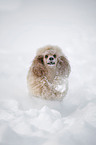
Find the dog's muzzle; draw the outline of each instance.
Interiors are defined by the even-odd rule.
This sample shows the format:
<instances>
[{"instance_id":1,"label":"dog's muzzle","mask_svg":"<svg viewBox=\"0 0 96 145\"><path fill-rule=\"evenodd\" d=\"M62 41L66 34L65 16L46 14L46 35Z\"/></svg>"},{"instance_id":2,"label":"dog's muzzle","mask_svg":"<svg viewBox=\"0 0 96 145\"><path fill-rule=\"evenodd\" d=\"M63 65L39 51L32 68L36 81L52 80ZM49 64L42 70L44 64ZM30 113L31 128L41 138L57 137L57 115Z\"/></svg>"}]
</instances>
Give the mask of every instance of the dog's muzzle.
<instances>
[{"instance_id":1,"label":"dog's muzzle","mask_svg":"<svg viewBox=\"0 0 96 145\"><path fill-rule=\"evenodd\" d=\"M55 62L54 57L50 56L52 57L49 57L47 64L53 66L51 65L55 65Z\"/></svg>"}]
</instances>

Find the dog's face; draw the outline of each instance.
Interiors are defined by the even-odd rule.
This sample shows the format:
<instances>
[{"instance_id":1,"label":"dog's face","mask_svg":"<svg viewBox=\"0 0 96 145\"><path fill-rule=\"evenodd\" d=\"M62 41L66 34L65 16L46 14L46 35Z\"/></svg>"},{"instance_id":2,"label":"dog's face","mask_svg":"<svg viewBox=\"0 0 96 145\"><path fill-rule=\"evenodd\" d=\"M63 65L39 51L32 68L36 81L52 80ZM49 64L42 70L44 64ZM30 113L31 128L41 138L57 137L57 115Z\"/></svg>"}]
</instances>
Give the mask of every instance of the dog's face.
<instances>
[{"instance_id":1,"label":"dog's face","mask_svg":"<svg viewBox=\"0 0 96 145\"><path fill-rule=\"evenodd\" d=\"M45 51L43 58L44 63L46 67L52 67L56 66L57 62L57 57L58 57L57 53L51 50L52 51Z\"/></svg>"}]
</instances>

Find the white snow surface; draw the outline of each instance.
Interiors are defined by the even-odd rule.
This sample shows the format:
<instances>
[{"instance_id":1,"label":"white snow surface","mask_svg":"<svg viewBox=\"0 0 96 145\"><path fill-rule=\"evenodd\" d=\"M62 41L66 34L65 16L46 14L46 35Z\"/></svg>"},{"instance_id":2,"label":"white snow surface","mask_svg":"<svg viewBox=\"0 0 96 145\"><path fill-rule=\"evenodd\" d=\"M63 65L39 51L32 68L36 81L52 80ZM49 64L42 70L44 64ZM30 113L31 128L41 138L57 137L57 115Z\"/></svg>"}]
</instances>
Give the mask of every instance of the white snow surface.
<instances>
[{"instance_id":1,"label":"white snow surface","mask_svg":"<svg viewBox=\"0 0 96 145\"><path fill-rule=\"evenodd\" d=\"M94 0L42 0L38 1L28 0L0 0L0 145L96 145L96 1ZM27 73L33 59L38 48L48 44L57 45L62 48L63 52L68 58L70 62L71 68L71 72L69 80L69 90L67 95L62 102L54 101L47 101L32 97L28 95L26 79Z\"/></svg>"}]
</instances>

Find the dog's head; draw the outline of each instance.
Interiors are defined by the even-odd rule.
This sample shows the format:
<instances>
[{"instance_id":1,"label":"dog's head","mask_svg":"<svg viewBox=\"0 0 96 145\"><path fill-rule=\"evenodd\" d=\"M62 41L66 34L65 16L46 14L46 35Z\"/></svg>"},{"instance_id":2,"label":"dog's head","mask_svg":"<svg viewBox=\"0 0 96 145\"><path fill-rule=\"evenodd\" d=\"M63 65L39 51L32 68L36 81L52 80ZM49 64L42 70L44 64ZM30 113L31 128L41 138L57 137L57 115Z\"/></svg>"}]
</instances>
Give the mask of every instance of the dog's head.
<instances>
[{"instance_id":1,"label":"dog's head","mask_svg":"<svg viewBox=\"0 0 96 145\"><path fill-rule=\"evenodd\" d=\"M37 54L33 62L33 72L36 76L41 77L47 75L48 71L47 70L52 68L56 68L56 71L58 71L58 75L69 75L70 70L70 66L68 61L66 57L63 54L60 48L56 46L45 46L47 47L40 48L37 52Z\"/></svg>"}]
</instances>

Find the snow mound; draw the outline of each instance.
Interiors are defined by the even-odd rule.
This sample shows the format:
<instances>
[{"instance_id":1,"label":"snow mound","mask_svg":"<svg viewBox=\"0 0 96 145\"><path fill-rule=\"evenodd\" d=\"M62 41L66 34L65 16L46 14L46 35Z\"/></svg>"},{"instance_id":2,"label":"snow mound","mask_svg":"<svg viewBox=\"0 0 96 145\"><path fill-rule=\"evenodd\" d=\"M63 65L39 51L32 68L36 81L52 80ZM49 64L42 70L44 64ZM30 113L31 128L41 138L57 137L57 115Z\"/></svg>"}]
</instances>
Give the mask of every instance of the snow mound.
<instances>
[{"instance_id":1,"label":"snow mound","mask_svg":"<svg viewBox=\"0 0 96 145\"><path fill-rule=\"evenodd\" d=\"M70 115L66 116L62 116L62 115L59 111L52 109L47 106L43 106L41 109L37 109L33 108L32 109L24 110L20 109L20 107L17 101L13 100L9 101L4 101L0 102L0 140L2 144L13 143L17 145L17 143L20 144L23 142L23 144L25 144L23 140L23 139L26 140L26 143L32 144L28 141L32 140L31 141L37 144L39 143L40 145L39 139L42 138L40 143L45 142L45 144L52 140L52 142L60 144L59 143L59 138L62 142L70 144L74 138L74 143L79 142L80 140L81 144L90 144L91 142L95 145L95 139L91 140L96 132L95 128L96 126L96 103L90 103L81 109L82 108L79 108ZM54 140L54 136L59 137ZM33 140L38 139L38 143ZM48 140L49 138L49 141L45 141L47 137ZM65 138L66 136L67 134L67 138Z\"/></svg>"}]
</instances>

